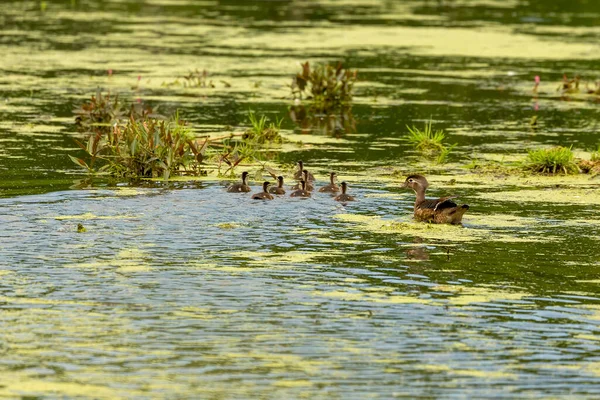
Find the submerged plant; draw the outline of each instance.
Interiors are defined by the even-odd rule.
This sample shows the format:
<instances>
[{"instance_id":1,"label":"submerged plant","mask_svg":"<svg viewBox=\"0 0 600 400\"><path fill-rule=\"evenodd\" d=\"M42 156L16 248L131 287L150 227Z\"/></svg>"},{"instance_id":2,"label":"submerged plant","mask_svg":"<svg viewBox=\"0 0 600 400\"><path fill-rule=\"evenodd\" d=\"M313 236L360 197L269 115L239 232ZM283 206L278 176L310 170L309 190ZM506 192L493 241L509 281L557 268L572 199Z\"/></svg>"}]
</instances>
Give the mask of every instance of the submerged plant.
<instances>
[{"instance_id":1,"label":"submerged plant","mask_svg":"<svg viewBox=\"0 0 600 400\"><path fill-rule=\"evenodd\" d=\"M559 146L547 149L530 150L524 164L524 169L530 171L537 173L550 174L555 174L560 173L569 174L578 173L579 169L574 160L574 156L570 146L569 148Z\"/></svg>"},{"instance_id":2,"label":"submerged plant","mask_svg":"<svg viewBox=\"0 0 600 400\"><path fill-rule=\"evenodd\" d=\"M407 125L408 133L406 140L414 146L419 151L426 156L431 157L435 157L437 163L443 164L452 150L457 144L449 145L445 144L444 141L446 135L443 130L433 130L432 125L432 121L431 119L425 123L423 131L414 125L411 127Z\"/></svg>"},{"instance_id":3,"label":"submerged plant","mask_svg":"<svg viewBox=\"0 0 600 400\"><path fill-rule=\"evenodd\" d=\"M300 99L305 98L311 102L314 109L324 111L329 111L337 107L351 104L352 98L352 93L357 77L357 70L351 71L343 68L342 63L339 63L335 66L328 64L317 65L312 70L308 61L302 65L302 71L294 76L291 86L292 95L294 99Z\"/></svg>"}]
</instances>

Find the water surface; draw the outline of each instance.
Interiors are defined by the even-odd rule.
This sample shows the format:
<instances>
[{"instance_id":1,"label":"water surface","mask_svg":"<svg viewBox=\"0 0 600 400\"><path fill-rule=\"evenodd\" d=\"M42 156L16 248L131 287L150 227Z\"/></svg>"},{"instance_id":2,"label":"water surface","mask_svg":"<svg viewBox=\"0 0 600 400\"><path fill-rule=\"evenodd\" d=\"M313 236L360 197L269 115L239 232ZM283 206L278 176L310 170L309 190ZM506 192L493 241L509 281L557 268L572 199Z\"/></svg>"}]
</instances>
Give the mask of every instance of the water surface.
<instances>
[{"instance_id":1,"label":"water surface","mask_svg":"<svg viewBox=\"0 0 600 400\"><path fill-rule=\"evenodd\" d=\"M156 398L503 398L596 397L600 396L599 206L598 179L586 176L567 178L480 176L460 167L470 159L512 159L539 145L573 145L580 155L597 145L598 103L584 95L564 100L555 90L564 72L596 80L600 7L583 1L530 3L522 1L310 1L255 2L239 1L131 1L47 3L12 1L0 11L0 169L4 174L0 187L0 330L0 394L5 397ZM72 110L99 88L160 105L165 113L179 109L199 134L221 134L245 127L248 109L283 119L284 136L304 144L286 147L275 161L284 166L303 158L324 185L328 171L335 168L360 201L342 206L321 193L308 200L281 198L266 204L224 192L227 183L214 175L198 180L134 186L103 182L90 189L79 189L82 176L65 154L77 154ZM358 131L341 135L302 134L287 116L289 78L303 61L342 61L361 72L354 112ZM398 189L404 175L416 169L430 176L433 197L457 192L471 207L463 227L431 227L410 221L412 195ZM456 146L446 171L419 163L408 145L400 140L408 124L420 124L431 117ZM209 70L215 89L166 85L196 68ZM542 76L541 94L532 97L533 75ZM532 131L528 120L538 114L541 127ZM77 223L83 223L88 232L77 234Z\"/></svg>"}]
</instances>

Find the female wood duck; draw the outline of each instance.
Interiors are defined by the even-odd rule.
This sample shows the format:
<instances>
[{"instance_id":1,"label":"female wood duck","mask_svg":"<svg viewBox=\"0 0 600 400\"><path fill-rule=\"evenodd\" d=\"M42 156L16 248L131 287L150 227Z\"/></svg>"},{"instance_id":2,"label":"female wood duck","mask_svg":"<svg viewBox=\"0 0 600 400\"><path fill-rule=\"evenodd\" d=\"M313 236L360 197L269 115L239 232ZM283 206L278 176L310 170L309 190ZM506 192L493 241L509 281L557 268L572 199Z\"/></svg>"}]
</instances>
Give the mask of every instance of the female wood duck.
<instances>
[{"instance_id":1,"label":"female wood duck","mask_svg":"<svg viewBox=\"0 0 600 400\"><path fill-rule=\"evenodd\" d=\"M284 187L283 189L284 180L283 176L277 176L278 186L269 188L269 193L280 195L282 195L286 193Z\"/></svg>"},{"instance_id":2,"label":"female wood duck","mask_svg":"<svg viewBox=\"0 0 600 400\"><path fill-rule=\"evenodd\" d=\"M303 187L301 183L299 183L292 187L292 190L297 190L304 189L310 192L314 191L314 187L310 179L309 179L311 175L309 171L305 170L303 170L303 174L304 176L302 180L300 182L304 181L305 182L305 186Z\"/></svg>"},{"instance_id":3,"label":"female wood duck","mask_svg":"<svg viewBox=\"0 0 600 400\"><path fill-rule=\"evenodd\" d=\"M234 193L245 192L249 192L252 190L251 189L247 183L248 173L247 171L244 171L241 176L242 182L240 183L232 184L232 185L228 187L227 192Z\"/></svg>"},{"instance_id":4,"label":"female wood duck","mask_svg":"<svg viewBox=\"0 0 600 400\"><path fill-rule=\"evenodd\" d=\"M347 188L347 183L342 181L341 186L342 193L334 198L334 200L341 202L354 201L355 199L353 196L346 194Z\"/></svg>"},{"instance_id":5,"label":"female wood duck","mask_svg":"<svg viewBox=\"0 0 600 400\"><path fill-rule=\"evenodd\" d=\"M263 192L257 193L252 196L252 199L257 200L273 200L274 196L268 192L269 186L271 185L270 182L266 181L263 184Z\"/></svg>"},{"instance_id":6,"label":"female wood duck","mask_svg":"<svg viewBox=\"0 0 600 400\"><path fill-rule=\"evenodd\" d=\"M334 193L339 192L340 188L339 187L335 182L336 173L331 171L330 176L330 184L322 187L319 190L319 192L325 192Z\"/></svg>"},{"instance_id":7,"label":"female wood duck","mask_svg":"<svg viewBox=\"0 0 600 400\"><path fill-rule=\"evenodd\" d=\"M304 168L304 166L303 161L300 160L297 162L299 170L295 172L294 177L297 180L306 179L304 173L303 174ZM309 173L307 182L314 181L315 179L313 175Z\"/></svg>"},{"instance_id":8,"label":"female wood duck","mask_svg":"<svg viewBox=\"0 0 600 400\"><path fill-rule=\"evenodd\" d=\"M303 180L300 181L301 188L291 193L290 197L301 197L306 198L311 197L311 193L307 190L306 189L306 182Z\"/></svg>"},{"instance_id":9,"label":"female wood duck","mask_svg":"<svg viewBox=\"0 0 600 400\"><path fill-rule=\"evenodd\" d=\"M412 175L407 178L402 187L405 188L410 188L414 190L416 194L416 200L414 206L414 218L420 221L438 223L461 224L462 217L469 208L466 204L459 206L451 199L458 196L445 197L433 200L425 200L425 192L429 185L425 177L421 175Z\"/></svg>"}]
</instances>

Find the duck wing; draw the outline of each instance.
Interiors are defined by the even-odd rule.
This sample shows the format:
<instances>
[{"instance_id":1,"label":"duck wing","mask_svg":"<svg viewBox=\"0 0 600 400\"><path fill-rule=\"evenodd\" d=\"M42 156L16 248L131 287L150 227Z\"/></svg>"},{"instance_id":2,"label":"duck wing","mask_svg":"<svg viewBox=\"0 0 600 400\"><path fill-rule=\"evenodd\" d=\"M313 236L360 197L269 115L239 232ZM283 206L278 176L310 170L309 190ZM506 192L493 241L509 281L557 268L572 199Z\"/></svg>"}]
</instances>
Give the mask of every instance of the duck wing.
<instances>
[{"instance_id":1,"label":"duck wing","mask_svg":"<svg viewBox=\"0 0 600 400\"><path fill-rule=\"evenodd\" d=\"M434 203L433 207L434 211L439 211L444 209L456 207L458 206L458 204L451 200L458 197L459 196L447 196L449 197L445 197L434 200L428 200L432 203Z\"/></svg>"}]
</instances>

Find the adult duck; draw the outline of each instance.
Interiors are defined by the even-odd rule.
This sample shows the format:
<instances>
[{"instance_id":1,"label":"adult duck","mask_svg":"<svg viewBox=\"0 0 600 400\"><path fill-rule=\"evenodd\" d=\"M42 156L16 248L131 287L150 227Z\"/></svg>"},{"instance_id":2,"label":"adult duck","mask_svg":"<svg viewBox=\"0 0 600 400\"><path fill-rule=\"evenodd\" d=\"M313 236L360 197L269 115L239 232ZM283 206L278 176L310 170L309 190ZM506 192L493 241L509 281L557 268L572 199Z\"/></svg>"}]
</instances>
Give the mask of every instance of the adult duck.
<instances>
[{"instance_id":1,"label":"adult duck","mask_svg":"<svg viewBox=\"0 0 600 400\"><path fill-rule=\"evenodd\" d=\"M416 200L414 206L414 218L420 221L438 223L461 224L462 218L465 212L469 209L468 205L464 204L460 206L452 200L450 200L458 196L453 196L427 200L424 196L429 184L425 177L417 174L407 177L402 187L413 189L416 195Z\"/></svg>"}]
</instances>

